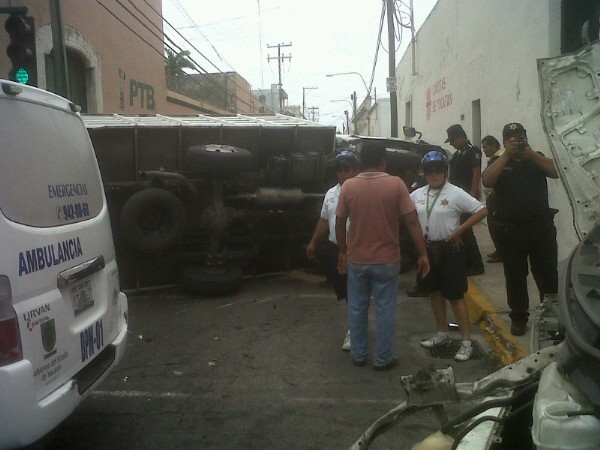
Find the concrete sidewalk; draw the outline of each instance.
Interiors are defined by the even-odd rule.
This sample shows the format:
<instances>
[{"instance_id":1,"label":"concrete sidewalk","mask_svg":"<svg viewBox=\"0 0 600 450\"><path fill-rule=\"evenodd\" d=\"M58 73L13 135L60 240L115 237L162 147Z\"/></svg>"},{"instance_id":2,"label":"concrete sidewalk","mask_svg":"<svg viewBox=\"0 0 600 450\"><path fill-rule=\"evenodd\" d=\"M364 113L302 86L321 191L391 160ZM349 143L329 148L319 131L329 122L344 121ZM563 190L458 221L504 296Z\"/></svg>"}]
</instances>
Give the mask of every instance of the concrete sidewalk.
<instances>
[{"instance_id":1,"label":"concrete sidewalk","mask_svg":"<svg viewBox=\"0 0 600 450\"><path fill-rule=\"evenodd\" d=\"M532 276L528 276L528 283L530 303L530 319L525 336L520 337L512 336L510 332L511 321L508 315L509 311L506 299L505 281L502 263L487 263L487 254L492 253L495 249L490 237L486 220L474 226L474 230L485 267L485 274L478 276L469 277L469 288L465 297L468 306L471 322L480 326L483 335L492 350L503 364L508 365L530 354L531 320L539 303L539 294Z\"/></svg>"}]
</instances>

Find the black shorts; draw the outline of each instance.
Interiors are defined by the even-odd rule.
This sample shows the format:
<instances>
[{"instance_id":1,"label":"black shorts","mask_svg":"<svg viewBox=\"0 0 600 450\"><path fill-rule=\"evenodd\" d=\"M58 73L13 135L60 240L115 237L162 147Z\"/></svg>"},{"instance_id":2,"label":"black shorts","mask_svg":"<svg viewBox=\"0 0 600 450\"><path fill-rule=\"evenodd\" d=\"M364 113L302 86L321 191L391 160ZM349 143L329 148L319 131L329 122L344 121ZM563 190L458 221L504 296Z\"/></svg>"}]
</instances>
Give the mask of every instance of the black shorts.
<instances>
[{"instance_id":1,"label":"black shorts","mask_svg":"<svg viewBox=\"0 0 600 450\"><path fill-rule=\"evenodd\" d=\"M450 242L444 241L439 241L427 244L427 251L430 263L430 273L423 279L419 274L417 277L417 288L422 291L427 292L441 291L442 296L450 301L462 299L468 288L466 272L464 247L458 248Z\"/></svg>"}]
</instances>

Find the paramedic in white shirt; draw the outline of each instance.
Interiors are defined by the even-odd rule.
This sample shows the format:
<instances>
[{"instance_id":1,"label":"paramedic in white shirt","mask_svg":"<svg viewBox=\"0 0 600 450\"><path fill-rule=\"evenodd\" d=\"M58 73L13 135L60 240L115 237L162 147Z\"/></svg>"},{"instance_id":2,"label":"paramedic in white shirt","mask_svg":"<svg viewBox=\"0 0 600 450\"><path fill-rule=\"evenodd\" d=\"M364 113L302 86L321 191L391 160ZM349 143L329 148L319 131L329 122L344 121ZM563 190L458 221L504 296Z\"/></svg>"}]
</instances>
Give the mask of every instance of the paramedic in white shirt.
<instances>
[{"instance_id":1,"label":"paramedic in white shirt","mask_svg":"<svg viewBox=\"0 0 600 450\"><path fill-rule=\"evenodd\" d=\"M347 300L347 276L339 273L337 269L337 260L339 253L335 232L336 210L341 187L346 180L358 175L358 160L354 153L347 151L341 151L334 160L334 166L338 183L326 192L320 217L306 250L307 257L311 260L317 259L323 263L328 281L333 287L338 300ZM349 352L351 347L350 338L350 331L347 331L342 349ZM328 234L328 240L324 239Z\"/></svg>"},{"instance_id":2,"label":"paramedic in white shirt","mask_svg":"<svg viewBox=\"0 0 600 450\"><path fill-rule=\"evenodd\" d=\"M454 358L458 361L466 361L472 356L473 348L470 338L470 325L464 295L468 288L464 246L460 235L486 217L488 212L483 204L462 189L448 182L448 159L442 154L432 150L424 156L422 163L424 174L427 184L411 193L411 198L415 204L420 224L423 231L431 267L429 274L425 278L417 277L417 288L422 291L431 292L431 303L438 333L431 338L421 342L422 346L429 348L447 345L451 343L448 333L448 325L446 307L446 299L450 302L456 320L462 335L461 344ZM473 214L461 225L460 218L463 213Z\"/></svg>"}]
</instances>

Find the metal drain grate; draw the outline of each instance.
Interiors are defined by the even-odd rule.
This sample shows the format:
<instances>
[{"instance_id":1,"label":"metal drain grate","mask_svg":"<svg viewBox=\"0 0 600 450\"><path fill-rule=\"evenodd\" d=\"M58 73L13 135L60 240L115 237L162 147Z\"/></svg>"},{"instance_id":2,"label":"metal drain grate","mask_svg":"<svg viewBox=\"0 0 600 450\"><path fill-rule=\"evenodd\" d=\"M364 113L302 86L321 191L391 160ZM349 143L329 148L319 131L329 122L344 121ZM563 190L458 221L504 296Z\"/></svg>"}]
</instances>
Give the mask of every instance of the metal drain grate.
<instances>
[{"instance_id":1,"label":"metal drain grate","mask_svg":"<svg viewBox=\"0 0 600 450\"><path fill-rule=\"evenodd\" d=\"M437 359L453 359L461 344L461 341L459 340L452 339L450 343L447 345L439 347L429 348L430 356ZM478 342L472 339L473 353L470 359L482 359L483 355L483 352Z\"/></svg>"}]
</instances>

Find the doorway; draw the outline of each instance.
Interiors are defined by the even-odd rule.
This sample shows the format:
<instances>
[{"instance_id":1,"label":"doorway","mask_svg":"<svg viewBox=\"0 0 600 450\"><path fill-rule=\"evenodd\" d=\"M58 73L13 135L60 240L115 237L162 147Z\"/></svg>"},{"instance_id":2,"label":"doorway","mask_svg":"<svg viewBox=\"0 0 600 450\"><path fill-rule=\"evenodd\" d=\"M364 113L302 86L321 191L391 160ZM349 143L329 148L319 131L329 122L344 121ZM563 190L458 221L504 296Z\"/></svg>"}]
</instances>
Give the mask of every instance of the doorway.
<instances>
[{"instance_id":1,"label":"doorway","mask_svg":"<svg viewBox=\"0 0 600 450\"><path fill-rule=\"evenodd\" d=\"M67 48L66 52L67 56L67 65L69 84L69 90L68 99L81 107L81 112L88 112L87 92L88 82L87 71L85 62L82 56L75 50ZM45 55L46 77L46 82L47 90L56 93L54 49L50 53Z\"/></svg>"}]
</instances>

